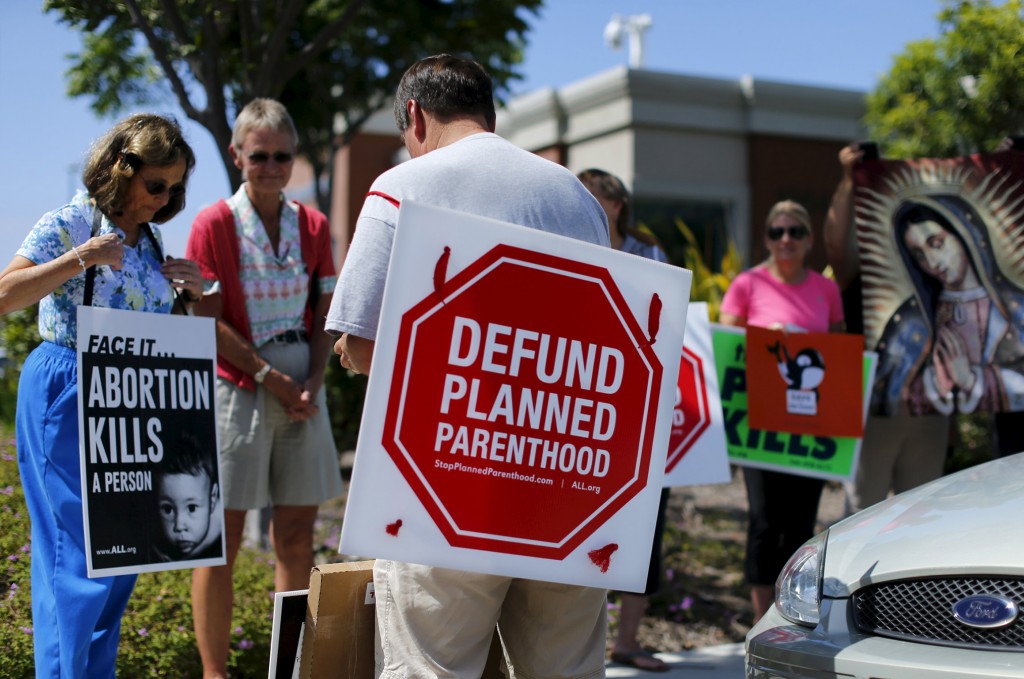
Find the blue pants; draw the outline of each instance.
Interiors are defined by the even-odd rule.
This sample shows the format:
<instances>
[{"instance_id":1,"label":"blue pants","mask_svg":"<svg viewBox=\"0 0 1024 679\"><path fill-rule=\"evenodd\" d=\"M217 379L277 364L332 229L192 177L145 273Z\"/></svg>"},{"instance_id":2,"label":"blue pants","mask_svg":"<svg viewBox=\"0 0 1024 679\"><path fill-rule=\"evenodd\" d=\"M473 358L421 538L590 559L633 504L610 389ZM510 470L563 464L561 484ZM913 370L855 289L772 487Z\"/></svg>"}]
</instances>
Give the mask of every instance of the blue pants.
<instances>
[{"instance_id":1,"label":"blue pants","mask_svg":"<svg viewBox=\"0 0 1024 679\"><path fill-rule=\"evenodd\" d=\"M31 522L31 577L36 677L101 678L114 677L121 618L134 586L136 575L87 579L81 492L81 471L78 431L76 354L74 350L44 341L26 360L20 380L16 416L16 434L19 468Z\"/></svg>"}]
</instances>

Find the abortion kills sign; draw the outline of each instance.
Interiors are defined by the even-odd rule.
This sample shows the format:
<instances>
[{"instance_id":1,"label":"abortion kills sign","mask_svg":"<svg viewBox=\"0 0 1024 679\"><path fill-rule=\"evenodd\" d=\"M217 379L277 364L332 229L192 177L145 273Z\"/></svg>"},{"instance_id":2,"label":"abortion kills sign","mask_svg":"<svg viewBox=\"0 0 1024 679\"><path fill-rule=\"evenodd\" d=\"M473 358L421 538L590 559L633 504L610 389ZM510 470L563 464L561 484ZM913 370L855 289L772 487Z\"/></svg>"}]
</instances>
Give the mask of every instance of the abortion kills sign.
<instances>
[{"instance_id":1,"label":"abortion kills sign","mask_svg":"<svg viewBox=\"0 0 1024 679\"><path fill-rule=\"evenodd\" d=\"M689 289L689 272L543 232L405 202L400 215L341 544L344 552L521 577L625 589L643 588L663 470ZM388 503L378 500L387 487Z\"/></svg>"},{"instance_id":2,"label":"abortion kills sign","mask_svg":"<svg viewBox=\"0 0 1024 679\"><path fill-rule=\"evenodd\" d=\"M214 400L216 347L212 319L165 315L87 307L78 307L79 421L83 508L89 578L199 566L224 564L223 520Z\"/></svg>"}]
</instances>

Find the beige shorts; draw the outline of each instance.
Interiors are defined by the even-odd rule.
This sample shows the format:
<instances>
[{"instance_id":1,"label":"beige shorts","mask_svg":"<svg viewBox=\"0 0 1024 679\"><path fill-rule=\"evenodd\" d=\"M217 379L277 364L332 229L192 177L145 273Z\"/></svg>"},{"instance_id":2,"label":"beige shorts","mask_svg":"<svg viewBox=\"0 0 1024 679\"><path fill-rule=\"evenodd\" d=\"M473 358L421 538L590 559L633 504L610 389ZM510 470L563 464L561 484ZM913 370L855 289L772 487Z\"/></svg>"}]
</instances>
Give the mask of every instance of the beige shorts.
<instances>
[{"instance_id":1,"label":"beige shorts","mask_svg":"<svg viewBox=\"0 0 1024 679\"><path fill-rule=\"evenodd\" d=\"M473 573L377 559L374 570L379 638L376 675L385 679L441 678L479 679L484 668L493 631L497 625L511 676L520 679L603 677L607 627L606 590Z\"/></svg>"},{"instance_id":2,"label":"beige shorts","mask_svg":"<svg viewBox=\"0 0 1024 679\"><path fill-rule=\"evenodd\" d=\"M329 422L324 389L315 398L320 411L314 417L302 422L292 422L276 397L259 384L255 392L240 388L225 379L217 379L218 426L221 452L222 494L226 509L243 510L274 506L317 505L340 494L342 490L339 462ZM278 370L301 382L308 373L309 345L305 343L267 344L259 350L260 355Z\"/></svg>"}]
</instances>

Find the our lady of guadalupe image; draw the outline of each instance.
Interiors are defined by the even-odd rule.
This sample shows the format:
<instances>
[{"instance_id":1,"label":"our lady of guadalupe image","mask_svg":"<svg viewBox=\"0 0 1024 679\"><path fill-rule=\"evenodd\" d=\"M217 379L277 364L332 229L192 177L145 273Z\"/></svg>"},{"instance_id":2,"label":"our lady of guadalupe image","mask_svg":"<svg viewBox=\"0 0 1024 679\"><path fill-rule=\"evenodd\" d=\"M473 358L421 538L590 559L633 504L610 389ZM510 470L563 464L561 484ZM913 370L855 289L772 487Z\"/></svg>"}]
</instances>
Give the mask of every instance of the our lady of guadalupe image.
<instances>
[{"instance_id":1,"label":"our lady of guadalupe image","mask_svg":"<svg viewBox=\"0 0 1024 679\"><path fill-rule=\"evenodd\" d=\"M857 176L857 226L863 276L866 345L879 352L879 364L872 396L872 411L882 414L969 413L979 411L999 412L1024 410L1024 191L1024 177L1011 166L1020 165L1019 152L1005 152L954 159L925 159L904 162L878 161L864 163Z\"/></svg>"}]
</instances>

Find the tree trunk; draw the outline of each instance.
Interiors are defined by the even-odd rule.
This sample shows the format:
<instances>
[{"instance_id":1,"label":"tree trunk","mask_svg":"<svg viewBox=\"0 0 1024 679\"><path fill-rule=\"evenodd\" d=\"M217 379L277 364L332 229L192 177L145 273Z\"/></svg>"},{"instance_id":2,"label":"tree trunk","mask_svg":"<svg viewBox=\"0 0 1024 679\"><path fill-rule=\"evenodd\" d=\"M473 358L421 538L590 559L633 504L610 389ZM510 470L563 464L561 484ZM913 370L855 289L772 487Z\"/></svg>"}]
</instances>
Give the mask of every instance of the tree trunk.
<instances>
[{"instance_id":1,"label":"tree trunk","mask_svg":"<svg viewBox=\"0 0 1024 679\"><path fill-rule=\"evenodd\" d=\"M242 180L241 172L235 165L229 151L232 135L232 131L226 120L226 112L208 112L204 119L195 120L208 130L213 137L228 178L232 194L241 186Z\"/></svg>"},{"instance_id":2,"label":"tree trunk","mask_svg":"<svg viewBox=\"0 0 1024 679\"><path fill-rule=\"evenodd\" d=\"M312 168L314 177L314 193L318 209L326 215L330 216L331 213L334 177L334 156L336 149L332 148L330 157L328 159L326 164L318 160L308 159ZM326 170L328 176L325 188L322 180Z\"/></svg>"}]
</instances>

